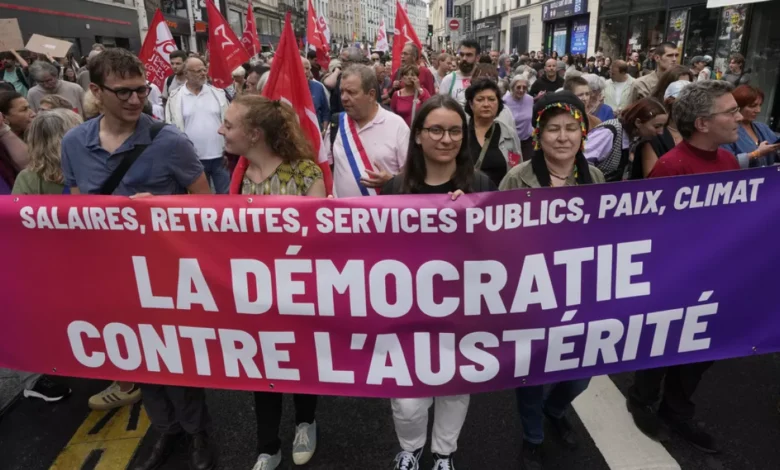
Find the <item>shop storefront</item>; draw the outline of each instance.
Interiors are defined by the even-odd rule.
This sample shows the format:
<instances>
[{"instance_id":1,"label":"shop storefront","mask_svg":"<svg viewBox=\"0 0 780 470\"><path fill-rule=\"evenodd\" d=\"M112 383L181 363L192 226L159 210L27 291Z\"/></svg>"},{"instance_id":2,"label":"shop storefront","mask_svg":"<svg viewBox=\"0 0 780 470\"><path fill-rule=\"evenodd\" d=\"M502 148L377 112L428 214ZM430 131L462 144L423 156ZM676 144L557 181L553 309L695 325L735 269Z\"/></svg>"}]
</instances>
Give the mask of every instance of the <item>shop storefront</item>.
<instances>
[{"instance_id":1,"label":"shop storefront","mask_svg":"<svg viewBox=\"0 0 780 470\"><path fill-rule=\"evenodd\" d=\"M78 57L88 54L92 45L99 42L108 46L123 47L136 52L140 50L141 44L137 13L134 9L116 5L61 0L56 2L45 0L7 0L0 3L0 18L17 18L24 42L29 40L30 36L36 33L68 41L73 43L72 52Z\"/></svg>"},{"instance_id":2,"label":"shop storefront","mask_svg":"<svg viewBox=\"0 0 780 470\"><path fill-rule=\"evenodd\" d=\"M723 28L718 40L718 51L719 55L728 51L737 46L730 37L734 29L738 30L749 23L748 34L744 36L734 33L735 37L741 37L739 46L746 59L746 69L751 75L750 84L762 90L765 96L764 102L758 120L768 124L775 132L780 132L780 72L780 28L775 23L780 16L780 2L773 0L750 5L750 11L741 11L748 5L740 5L723 8L723 18L728 14L727 22L731 29L727 26Z\"/></svg>"},{"instance_id":3,"label":"shop storefront","mask_svg":"<svg viewBox=\"0 0 780 470\"><path fill-rule=\"evenodd\" d=\"M496 50L501 50L500 42L501 26L501 15L496 15L473 21L473 35L479 43L483 51Z\"/></svg>"},{"instance_id":4,"label":"shop storefront","mask_svg":"<svg viewBox=\"0 0 780 470\"><path fill-rule=\"evenodd\" d=\"M602 48L606 56L614 58L625 58L636 50L643 56L647 56L661 42L668 41L677 45L682 63L688 63L696 55L709 55L717 60L718 56L716 43L719 38L723 9L708 8L706 0L602 0L599 16L598 46ZM741 36L736 28L732 34L730 29L728 35Z\"/></svg>"},{"instance_id":5,"label":"shop storefront","mask_svg":"<svg viewBox=\"0 0 780 470\"><path fill-rule=\"evenodd\" d=\"M550 54L554 51L561 55L568 53L586 55L588 50L588 43L590 16L588 12L588 0L554 0L542 5L542 20L544 24L544 48L546 53Z\"/></svg>"}]
</instances>

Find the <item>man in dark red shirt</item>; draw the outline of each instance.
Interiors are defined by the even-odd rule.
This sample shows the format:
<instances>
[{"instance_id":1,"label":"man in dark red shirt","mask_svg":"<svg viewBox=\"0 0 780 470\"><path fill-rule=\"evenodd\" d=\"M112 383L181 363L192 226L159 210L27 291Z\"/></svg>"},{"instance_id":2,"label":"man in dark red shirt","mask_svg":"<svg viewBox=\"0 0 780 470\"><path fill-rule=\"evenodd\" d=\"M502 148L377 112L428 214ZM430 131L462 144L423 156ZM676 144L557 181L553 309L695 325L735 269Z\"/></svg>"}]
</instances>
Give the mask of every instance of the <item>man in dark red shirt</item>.
<instances>
[{"instance_id":1,"label":"man in dark red shirt","mask_svg":"<svg viewBox=\"0 0 780 470\"><path fill-rule=\"evenodd\" d=\"M674 105L674 117L679 130L684 140L673 149L665 154L655 165L648 177L659 177L697 174L740 169L740 165L734 155L719 146L735 142L738 138L738 130L742 116L739 108L731 92L732 87L728 82L718 81L702 81L686 87L681 93Z\"/></svg>"},{"instance_id":2,"label":"man in dark red shirt","mask_svg":"<svg viewBox=\"0 0 780 470\"><path fill-rule=\"evenodd\" d=\"M735 156L719 146L738 140L738 125L742 119L740 109L731 93L733 87L729 83L721 81L703 81L688 86L680 94L674 105L673 113L677 127L683 138L682 142L658 160L649 175L650 178L657 177L688 175L741 169ZM667 438L666 428L672 429L699 450L709 453L717 453L717 448L713 438L694 421L695 405L692 401L692 397L704 373L714 362L686 364L664 368L637 371L628 393L627 405L637 427L650 437L659 440ZM654 406L660 398L660 405L656 413ZM664 381L663 395L660 389Z\"/></svg>"},{"instance_id":3,"label":"man in dark red shirt","mask_svg":"<svg viewBox=\"0 0 780 470\"><path fill-rule=\"evenodd\" d=\"M419 78L420 86L428 91L428 93L432 96L436 93L435 88L435 81L432 74L426 65L420 65L420 52L416 45L409 43L404 46L401 57L401 65L395 75L393 84L393 88L397 90L403 87L401 79L400 71L403 66L407 64L419 66Z\"/></svg>"}]
</instances>

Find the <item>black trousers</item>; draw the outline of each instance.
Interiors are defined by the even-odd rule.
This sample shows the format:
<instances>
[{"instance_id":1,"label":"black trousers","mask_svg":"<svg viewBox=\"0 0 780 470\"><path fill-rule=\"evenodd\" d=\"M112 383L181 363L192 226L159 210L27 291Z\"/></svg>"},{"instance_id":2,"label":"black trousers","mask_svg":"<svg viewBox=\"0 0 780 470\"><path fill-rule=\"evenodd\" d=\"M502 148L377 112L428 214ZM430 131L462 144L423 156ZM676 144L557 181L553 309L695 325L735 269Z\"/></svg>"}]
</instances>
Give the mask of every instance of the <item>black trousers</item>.
<instances>
[{"instance_id":1,"label":"black trousers","mask_svg":"<svg viewBox=\"0 0 780 470\"><path fill-rule=\"evenodd\" d=\"M280 451L281 443L279 434L282 412L283 394L270 392L254 392L256 421L257 425L258 453L273 455ZM293 394L296 413L295 420L296 426L302 423L314 423L316 413L317 395Z\"/></svg>"},{"instance_id":2,"label":"black trousers","mask_svg":"<svg viewBox=\"0 0 780 470\"><path fill-rule=\"evenodd\" d=\"M661 399L658 412L679 419L692 419L695 413L695 405L692 401L692 397L703 375L711 366L715 362L710 361L698 363L686 364L662 368L643 370L635 372L634 381L628 392L629 399L635 403L644 406L654 406ZM663 395L661 398L661 387L663 381Z\"/></svg>"},{"instance_id":3,"label":"black trousers","mask_svg":"<svg viewBox=\"0 0 780 470\"><path fill-rule=\"evenodd\" d=\"M207 431L211 423L205 400L205 390L200 388L147 384L139 384L142 392L144 406L153 426L161 433L178 433L185 430L189 435Z\"/></svg>"}]
</instances>

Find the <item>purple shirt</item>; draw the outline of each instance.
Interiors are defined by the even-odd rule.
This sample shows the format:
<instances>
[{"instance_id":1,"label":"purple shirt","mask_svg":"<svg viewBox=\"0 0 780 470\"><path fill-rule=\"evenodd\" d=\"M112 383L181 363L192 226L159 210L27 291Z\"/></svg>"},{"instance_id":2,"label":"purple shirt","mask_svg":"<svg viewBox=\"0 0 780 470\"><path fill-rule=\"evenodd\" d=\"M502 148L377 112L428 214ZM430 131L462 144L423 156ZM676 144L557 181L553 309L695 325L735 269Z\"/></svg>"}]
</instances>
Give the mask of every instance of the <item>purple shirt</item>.
<instances>
[{"instance_id":1,"label":"purple shirt","mask_svg":"<svg viewBox=\"0 0 780 470\"><path fill-rule=\"evenodd\" d=\"M530 95L526 93L521 100L517 100L507 91L503 99L506 106L511 112L515 122L516 131L521 142L531 137L532 133L532 119L534 100Z\"/></svg>"}]
</instances>

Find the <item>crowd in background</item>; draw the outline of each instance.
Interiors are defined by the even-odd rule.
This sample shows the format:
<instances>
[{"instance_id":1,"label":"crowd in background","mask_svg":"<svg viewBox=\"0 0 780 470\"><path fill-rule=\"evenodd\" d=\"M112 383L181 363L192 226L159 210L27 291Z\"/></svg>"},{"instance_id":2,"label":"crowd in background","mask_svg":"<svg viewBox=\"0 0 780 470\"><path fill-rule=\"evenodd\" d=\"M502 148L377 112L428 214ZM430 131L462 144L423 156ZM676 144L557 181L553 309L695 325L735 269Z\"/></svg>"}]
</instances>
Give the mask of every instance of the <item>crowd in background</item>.
<instances>
[{"instance_id":1,"label":"crowd in background","mask_svg":"<svg viewBox=\"0 0 780 470\"><path fill-rule=\"evenodd\" d=\"M729 170L778 164L778 137L758 118L765 95L751 84L741 55L732 56L729 74L713 75L710 56L694 57L690 64L680 64L677 46L663 42L644 61L636 51L626 58L529 53L508 55L482 50L476 41L464 40L456 53L424 54L412 44L405 45L398 70L392 72L388 56L345 47L322 69L313 53L301 57L323 138L319 156L304 134L290 105L260 97L275 59L268 53L234 70L232 85L222 90L209 84L207 57L178 50L170 55L173 72L160 89L146 81L142 63L127 50L96 48L80 61L4 54L0 100L0 194L108 194L136 197L161 194L237 194L327 197L320 161L327 161L333 173L333 197L355 197L398 194L448 194L453 200L466 193L524 188L557 187ZM185 432L191 437L191 465L199 470L213 468L215 459L208 440L209 416L202 389L116 382L88 401L92 409L109 409L137 402L142 396L151 421L162 434L148 460L139 464L138 470L156 468L166 459L175 440ZM693 392L710 362L637 372L627 402L638 428L654 438L669 428L705 452L718 451L713 437L694 420ZM390 400L400 451L393 461L396 470L416 470L426 442L428 408L435 406L431 446L437 470L453 470L458 438L469 408L469 395ZM521 387L515 392L523 429L523 469L541 470L545 419L565 443L576 446L578 438L565 413L572 400L588 387L588 379L553 384L545 395L543 387ZM282 461L280 445L281 393L256 392L258 455L254 470L276 470ZM306 463L317 449L316 395L295 394L296 424L293 459L296 464ZM26 397L57 401L71 392L54 377L22 373ZM367 153L368 162L354 157L358 151ZM131 167L122 169L122 159L132 159Z\"/></svg>"}]
</instances>

